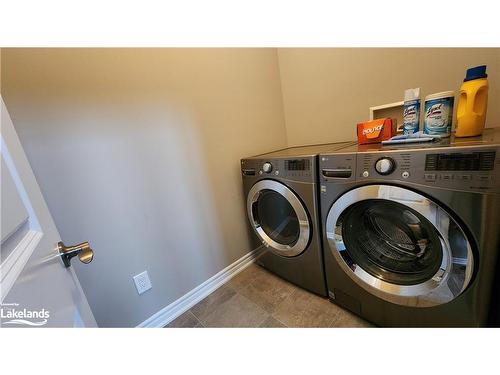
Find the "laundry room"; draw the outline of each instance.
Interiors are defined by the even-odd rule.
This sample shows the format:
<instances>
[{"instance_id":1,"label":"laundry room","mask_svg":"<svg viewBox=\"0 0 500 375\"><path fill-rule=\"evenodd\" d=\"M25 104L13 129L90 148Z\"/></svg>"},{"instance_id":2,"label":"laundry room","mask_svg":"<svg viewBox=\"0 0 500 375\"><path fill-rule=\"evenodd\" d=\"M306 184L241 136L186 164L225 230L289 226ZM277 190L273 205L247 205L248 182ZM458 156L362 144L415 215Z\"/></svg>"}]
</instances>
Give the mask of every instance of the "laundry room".
<instances>
[{"instance_id":1,"label":"laundry room","mask_svg":"<svg viewBox=\"0 0 500 375\"><path fill-rule=\"evenodd\" d=\"M356 126L382 104L397 103L393 111L403 111L401 101L407 87L419 86L422 97L438 91L458 90L467 68L480 64L487 67L489 113L485 125L488 135L500 122L500 93L500 49L488 48L356 48L309 49L297 48L141 49L1 48L2 121L12 122L63 243L68 246L87 242L94 254L90 262L70 260L93 316L90 324L102 327L350 327L395 326L487 326L486 310L479 316L467 316L471 306L459 306L460 294L471 287L462 280L474 273L473 253L478 245L471 240L464 260L465 268L455 276L457 284L440 303L424 294L438 293L428 284L440 269L434 263L446 263L445 250L432 249L441 246L422 207L455 224L453 241L467 244L475 229L461 227L461 221L497 220L494 212L466 213L466 219L435 202L450 200L449 206L455 207L459 194L444 195L412 187L408 200L417 199L410 213L398 203L371 207L345 218L361 241L373 241L363 237L366 212L373 212L377 227L388 236L414 236L416 242L431 241L431 253L414 264L403 252L398 263L367 265L363 280L387 272L379 281L399 290L395 297L383 290L336 288L351 280L339 280L323 271L337 262L328 249L328 242L340 241L327 225L327 212L338 197L332 192L344 182L348 191L352 186L355 151L375 151L361 162L367 164L389 155L387 163L402 165L405 161L389 147L376 150L375 144L357 146ZM42 304L44 293L34 285L24 285L19 278L3 301ZM420 318L420 310L403 306L435 306L455 300L458 320L449 319L448 306L428 320ZM405 193L401 185L423 181L395 178L393 190L375 189L376 199ZM59 256L46 259L50 250L43 250L35 262L59 268ZM405 234L405 228L387 222L404 215L417 229ZM497 204L494 199L469 198L470 193L463 196L465 212L471 204ZM397 300L394 311L383 317L362 311L387 309L383 303L393 303ZM417 172L421 156L417 156L407 173ZM53 317L46 324L60 326L65 319ZM457 256L449 244L449 269ZM368 170L359 172L375 174L373 183L387 177ZM364 261L353 259L339 268L348 268ZM30 302L34 290L42 299ZM363 298L375 300L365 307ZM452 186L447 180L440 187ZM375 193L361 190L362 195Z\"/></svg>"}]
</instances>

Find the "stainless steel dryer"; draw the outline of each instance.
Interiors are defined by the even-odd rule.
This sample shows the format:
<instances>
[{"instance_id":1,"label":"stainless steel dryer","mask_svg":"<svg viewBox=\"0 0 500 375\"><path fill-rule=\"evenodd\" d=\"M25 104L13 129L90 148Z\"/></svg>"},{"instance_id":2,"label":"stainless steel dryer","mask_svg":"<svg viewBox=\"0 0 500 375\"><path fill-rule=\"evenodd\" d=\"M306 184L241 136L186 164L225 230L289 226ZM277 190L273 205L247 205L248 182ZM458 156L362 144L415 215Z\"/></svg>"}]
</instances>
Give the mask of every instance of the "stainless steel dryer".
<instances>
[{"instance_id":1,"label":"stainless steel dryer","mask_svg":"<svg viewBox=\"0 0 500 375\"><path fill-rule=\"evenodd\" d=\"M381 326L486 326L492 297L495 267L500 244L500 130L485 130L483 137L446 139L438 143L400 147L384 147L380 145L351 146L335 154L321 154L319 158L321 201L325 266L329 296L332 301Z\"/></svg>"},{"instance_id":2,"label":"stainless steel dryer","mask_svg":"<svg viewBox=\"0 0 500 375\"><path fill-rule=\"evenodd\" d=\"M241 160L241 166L248 217L255 247L264 245L265 251L256 262L281 277L303 288L323 296L327 296L327 292L324 272L318 209L317 156L320 152L333 152L338 149L353 144L353 142L290 148Z\"/></svg>"}]
</instances>

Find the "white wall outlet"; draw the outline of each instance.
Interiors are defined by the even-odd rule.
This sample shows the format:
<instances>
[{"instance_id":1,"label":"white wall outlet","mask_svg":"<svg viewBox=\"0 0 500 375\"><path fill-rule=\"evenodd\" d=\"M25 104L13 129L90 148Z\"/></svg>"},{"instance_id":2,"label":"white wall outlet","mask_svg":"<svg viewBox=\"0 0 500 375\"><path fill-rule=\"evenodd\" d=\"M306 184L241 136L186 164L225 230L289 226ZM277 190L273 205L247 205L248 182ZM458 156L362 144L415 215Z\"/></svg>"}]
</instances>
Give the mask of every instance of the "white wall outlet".
<instances>
[{"instance_id":1,"label":"white wall outlet","mask_svg":"<svg viewBox=\"0 0 500 375\"><path fill-rule=\"evenodd\" d=\"M145 271L133 277L133 278L138 294L141 294L148 290L152 288L152 285L148 275L147 271Z\"/></svg>"}]
</instances>

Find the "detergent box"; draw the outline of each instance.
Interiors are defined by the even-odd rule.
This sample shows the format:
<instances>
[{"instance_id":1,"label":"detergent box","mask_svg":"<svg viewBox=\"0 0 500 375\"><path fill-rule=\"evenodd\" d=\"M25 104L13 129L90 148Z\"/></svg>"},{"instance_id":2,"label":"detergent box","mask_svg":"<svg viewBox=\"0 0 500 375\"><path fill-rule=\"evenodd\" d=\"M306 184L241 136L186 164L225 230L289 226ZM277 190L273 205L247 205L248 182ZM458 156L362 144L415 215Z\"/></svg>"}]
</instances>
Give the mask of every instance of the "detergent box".
<instances>
[{"instance_id":1,"label":"detergent box","mask_svg":"<svg viewBox=\"0 0 500 375\"><path fill-rule=\"evenodd\" d=\"M362 144L379 143L383 141L389 139L396 134L396 122L389 118L383 118L381 119L377 119L360 123L357 124L357 130L358 144Z\"/></svg>"}]
</instances>

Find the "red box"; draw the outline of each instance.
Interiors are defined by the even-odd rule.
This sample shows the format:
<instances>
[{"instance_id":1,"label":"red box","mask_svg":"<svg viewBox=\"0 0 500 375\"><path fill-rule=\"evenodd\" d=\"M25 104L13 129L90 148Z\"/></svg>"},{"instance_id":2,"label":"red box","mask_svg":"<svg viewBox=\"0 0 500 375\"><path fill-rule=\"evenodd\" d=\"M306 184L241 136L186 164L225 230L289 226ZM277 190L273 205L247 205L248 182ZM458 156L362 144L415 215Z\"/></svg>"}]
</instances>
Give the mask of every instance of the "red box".
<instances>
[{"instance_id":1,"label":"red box","mask_svg":"<svg viewBox=\"0 0 500 375\"><path fill-rule=\"evenodd\" d=\"M395 133L392 119L388 118L384 118L360 123L357 124L357 128L358 144L362 144L379 143L383 141L391 138Z\"/></svg>"}]
</instances>

